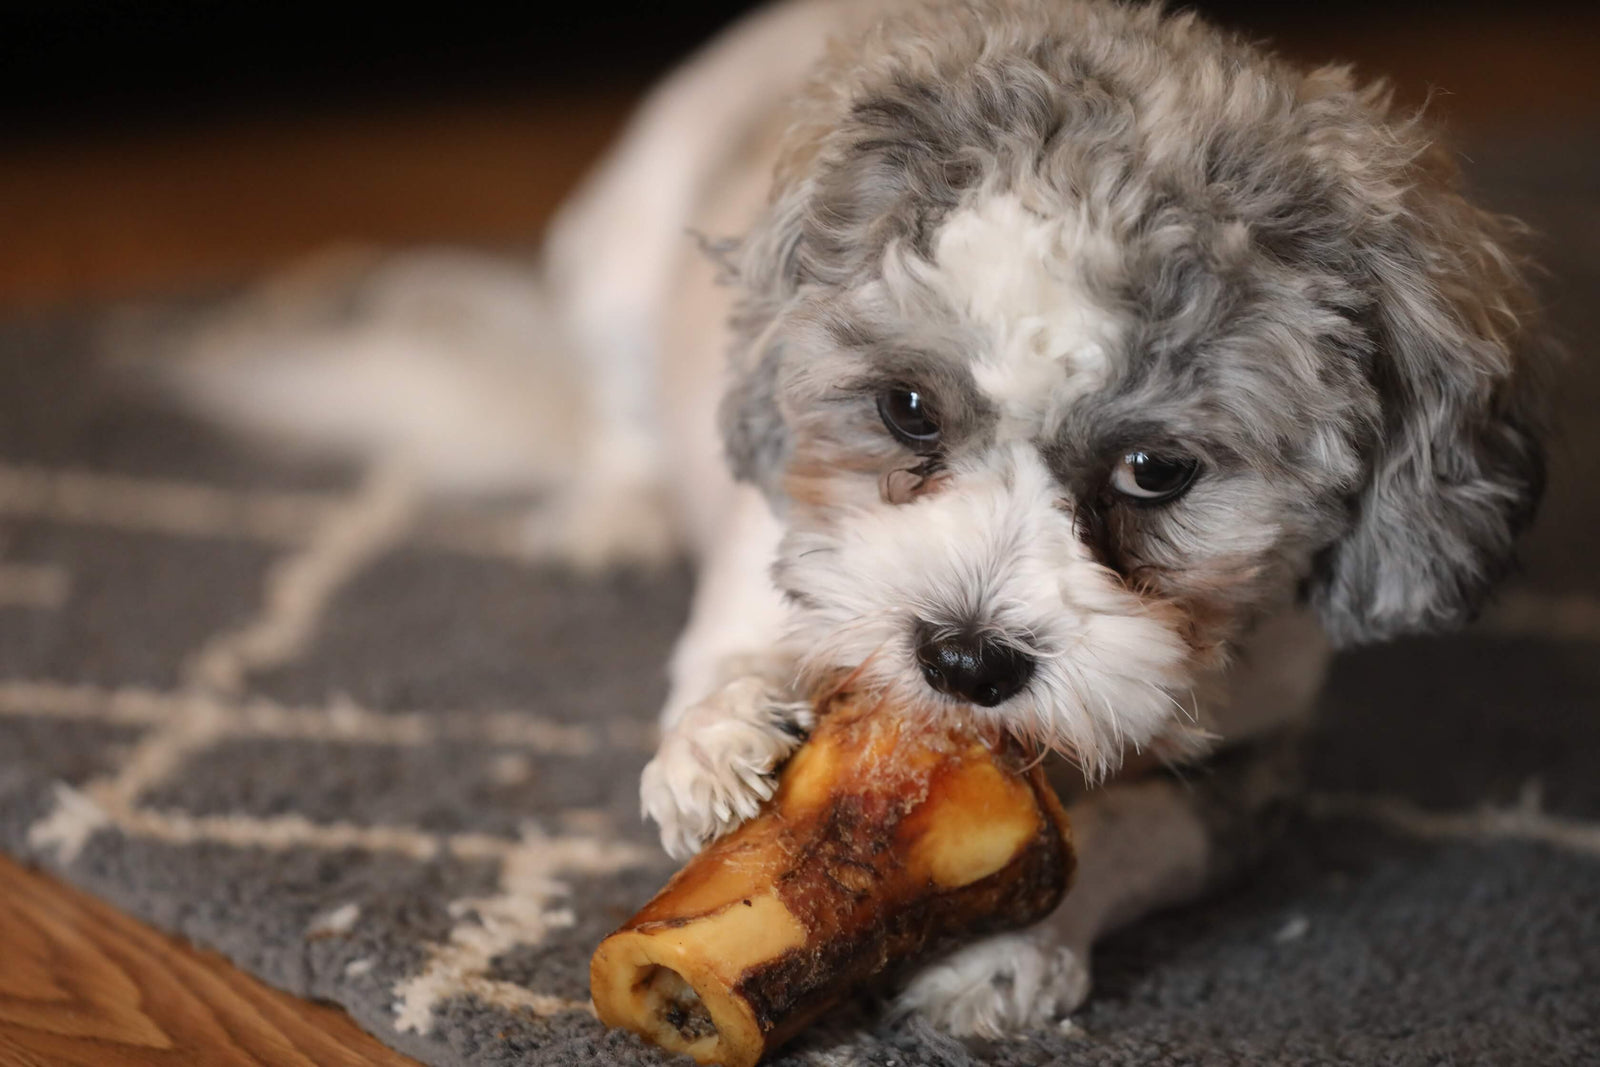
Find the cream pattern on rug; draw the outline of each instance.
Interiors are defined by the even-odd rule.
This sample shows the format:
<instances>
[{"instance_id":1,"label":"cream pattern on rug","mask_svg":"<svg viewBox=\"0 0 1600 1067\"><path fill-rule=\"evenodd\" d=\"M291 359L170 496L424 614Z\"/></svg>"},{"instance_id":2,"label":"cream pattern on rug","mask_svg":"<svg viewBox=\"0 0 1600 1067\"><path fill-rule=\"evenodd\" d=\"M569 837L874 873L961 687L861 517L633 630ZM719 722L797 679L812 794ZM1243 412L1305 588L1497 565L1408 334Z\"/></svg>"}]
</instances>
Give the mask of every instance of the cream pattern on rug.
<instances>
[{"instance_id":1,"label":"cream pattern on rug","mask_svg":"<svg viewBox=\"0 0 1600 1067\"><path fill-rule=\"evenodd\" d=\"M432 1064L619 1064L663 1061L629 1036L605 1033L589 1011L585 963L594 944L652 892L672 869L636 816L636 775L648 755L664 657L686 607L686 571L581 577L522 559L515 505L446 505L424 498L401 468L353 470L265 457L97 376L94 316L58 316L0 328L0 848L45 866L155 924L220 950L273 984L341 1004L378 1037ZM1479 628L1456 638L1412 641L1343 658L1329 688L1309 767L1316 789L1291 834L1245 885L1114 937L1096 956L1097 991L1073 1031L975 1047L857 1013L795 1048L785 1062L835 1065L1085 1063L1581 1063L1600 1035L1600 581L1590 533L1600 527L1599 312L1585 295L1600 290L1600 151L1541 156L1507 148L1479 165L1503 198L1549 230L1557 315L1579 352L1561 400L1569 438L1556 458L1552 498L1520 576Z\"/></svg>"}]
</instances>

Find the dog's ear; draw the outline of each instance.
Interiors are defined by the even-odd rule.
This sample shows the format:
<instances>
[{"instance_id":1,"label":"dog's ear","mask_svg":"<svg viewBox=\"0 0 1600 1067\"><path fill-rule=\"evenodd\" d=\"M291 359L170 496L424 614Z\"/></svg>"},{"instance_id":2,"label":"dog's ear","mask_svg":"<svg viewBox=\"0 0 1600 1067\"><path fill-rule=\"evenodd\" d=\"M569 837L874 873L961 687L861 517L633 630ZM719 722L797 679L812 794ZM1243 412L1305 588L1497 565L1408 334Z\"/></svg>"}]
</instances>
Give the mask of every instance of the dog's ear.
<instances>
[{"instance_id":1,"label":"dog's ear","mask_svg":"<svg viewBox=\"0 0 1600 1067\"><path fill-rule=\"evenodd\" d=\"M781 495L782 470L789 448L789 432L777 404L777 387L782 359L782 343L773 342L752 353L749 366L734 363L731 380L720 402L719 419L726 456L735 478L758 486L774 501Z\"/></svg>"},{"instance_id":2,"label":"dog's ear","mask_svg":"<svg viewBox=\"0 0 1600 1067\"><path fill-rule=\"evenodd\" d=\"M726 457L736 478L757 485L777 505L781 503L783 472L791 440L779 403L779 387L787 356L780 320L807 282L815 280L816 265L807 254L808 235L815 239L819 162L839 130L837 92L823 91L828 79L819 78L813 92L796 101L774 171L772 189L766 206L745 236L727 246L720 258L724 283L736 287L728 381L718 412Z\"/></svg>"},{"instance_id":3,"label":"dog's ear","mask_svg":"<svg viewBox=\"0 0 1600 1067\"><path fill-rule=\"evenodd\" d=\"M1365 483L1353 504L1352 527L1321 558L1308 590L1332 638L1345 644L1455 626L1471 619L1490 588L1511 564L1515 537L1532 516L1543 486L1539 381L1546 348L1533 324L1533 301L1514 241L1519 236L1513 223L1473 207L1460 193L1455 165L1442 148L1419 146L1399 178L1346 186L1365 206L1357 252L1369 291L1374 354L1373 379L1383 417Z\"/></svg>"},{"instance_id":4,"label":"dog's ear","mask_svg":"<svg viewBox=\"0 0 1600 1067\"><path fill-rule=\"evenodd\" d=\"M784 361L784 341L778 328L779 318L800 287L799 247L803 236L805 193L798 182L786 189L782 187L749 233L729 245L721 259L725 274L723 281L739 289L731 324L732 344L728 362L728 380L719 406L718 419L726 456L735 478L758 486L776 503L781 497L782 474L791 439L777 400Z\"/></svg>"}]
</instances>

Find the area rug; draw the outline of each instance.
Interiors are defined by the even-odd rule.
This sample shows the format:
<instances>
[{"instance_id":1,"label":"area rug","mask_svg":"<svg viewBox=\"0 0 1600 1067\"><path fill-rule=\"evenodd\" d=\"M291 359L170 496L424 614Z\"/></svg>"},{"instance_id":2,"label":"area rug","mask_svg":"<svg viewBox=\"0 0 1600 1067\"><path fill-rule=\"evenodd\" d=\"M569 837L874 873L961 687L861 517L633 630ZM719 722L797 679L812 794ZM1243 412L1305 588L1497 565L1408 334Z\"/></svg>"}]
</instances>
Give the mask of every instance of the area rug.
<instances>
[{"instance_id":1,"label":"area rug","mask_svg":"<svg viewBox=\"0 0 1600 1067\"><path fill-rule=\"evenodd\" d=\"M661 664L686 607L687 568L582 577L518 559L503 506L447 507L422 499L392 472L267 458L180 414L121 391L97 373L99 316L76 312L0 327L0 846L292 992L340 1004L379 1039L437 1067L660 1063L668 1058L600 1025L589 1012L585 965L594 944L645 899L672 869L637 816L636 784L663 686ZM1247 879L1205 901L1140 922L1096 949L1096 991L1069 1031L975 1046L860 1013L797 1044L779 1063L839 1065L1094 1064L1576 1064L1600 1057L1600 571L1600 366L1600 145L1528 141L1475 152L1472 175L1499 202L1541 228L1554 316L1575 347L1560 396L1566 438L1555 457L1552 496L1516 579L1481 624L1466 634L1354 652L1339 660L1309 755L1313 790L1293 827Z\"/></svg>"}]
</instances>

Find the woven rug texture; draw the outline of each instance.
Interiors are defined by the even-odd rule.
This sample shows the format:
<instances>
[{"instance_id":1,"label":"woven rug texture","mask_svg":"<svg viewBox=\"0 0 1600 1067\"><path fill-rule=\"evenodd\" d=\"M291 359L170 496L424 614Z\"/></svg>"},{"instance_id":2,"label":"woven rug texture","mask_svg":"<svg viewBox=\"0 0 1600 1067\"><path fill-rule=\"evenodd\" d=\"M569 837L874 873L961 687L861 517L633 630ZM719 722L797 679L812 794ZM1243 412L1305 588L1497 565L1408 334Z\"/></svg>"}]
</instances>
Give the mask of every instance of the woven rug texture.
<instances>
[{"instance_id":1,"label":"woven rug texture","mask_svg":"<svg viewBox=\"0 0 1600 1067\"><path fill-rule=\"evenodd\" d=\"M216 950L277 987L339 1004L380 1039L436 1067L660 1063L668 1059L630 1036L605 1032L587 1009L587 960L594 946L672 872L637 813L637 783L663 687L662 663L688 604L687 568L587 577L520 561L507 547L518 513L496 504L446 506L420 497L392 472L270 457L117 385L98 368L105 315L86 310L0 325L0 849L98 894L142 920ZM1302 815L1245 882L1133 926L1096 949L1096 989L1073 1031L981 1045L955 1043L912 1022L893 1029L863 1016L818 1032L785 1054L784 1065L1153 1064L1575 1064L1600 1062L1600 357L1600 142L1529 142L1480 146L1469 165L1474 183L1539 229L1551 313L1574 353L1563 374L1550 498L1505 595L1470 632L1353 652L1337 661L1308 757L1313 792Z\"/></svg>"}]
</instances>

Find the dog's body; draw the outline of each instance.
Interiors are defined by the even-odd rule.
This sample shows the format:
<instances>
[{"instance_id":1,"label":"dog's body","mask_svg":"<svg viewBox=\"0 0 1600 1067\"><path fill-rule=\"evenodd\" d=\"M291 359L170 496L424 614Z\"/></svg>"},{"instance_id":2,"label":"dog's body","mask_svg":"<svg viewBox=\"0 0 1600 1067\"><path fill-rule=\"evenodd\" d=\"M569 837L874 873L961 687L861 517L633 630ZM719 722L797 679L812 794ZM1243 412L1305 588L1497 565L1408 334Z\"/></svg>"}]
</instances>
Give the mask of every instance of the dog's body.
<instances>
[{"instance_id":1,"label":"dog's body","mask_svg":"<svg viewBox=\"0 0 1600 1067\"><path fill-rule=\"evenodd\" d=\"M1467 617L1502 568L1540 490L1527 289L1503 223L1460 198L1452 163L1419 126L1339 68L1301 72L1192 18L1087 0L787 0L728 31L652 94L614 151L554 224L543 269L559 330L585 370L594 431L559 510L558 545L588 564L688 550L701 562L697 599L673 659L660 749L641 783L644 809L680 857L752 813L805 728L810 684L846 669L914 711L983 716L1065 755L1099 780L1135 751L1167 762L1291 733L1313 703L1332 645L1452 624ZM1121 779L1073 804L1081 873L1063 911L1043 928L973 946L913 977L898 1001L958 1033L997 1034L1056 1022L1086 995L1088 947L1108 927L1193 894L1223 870L1278 785L1233 756L1226 774Z\"/></svg>"},{"instance_id":2,"label":"dog's body","mask_svg":"<svg viewBox=\"0 0 1600 1067\"><path fill-rule=\"evenodd\" d=\"M582 515L618 516L657 494L704 566L692 617L675 655L660 750L643 778L643 806L678 856L749 815L804 725L805 680L852 666L911 706L990 716L1071 756L1095 777L1136 749L1176 756L1291 729L1310 709L1334 639L1362 639L1447 624L1466 615L1502 564L1539 488L1523 348L1526 293L1498 221L1467 206L1421 131L1340 69L1300 73L1186 17L1068 0L897 6L796 0L756 15L715 43L654 94L606 165L556 225L546 267L562 313L608 398ZM1249 814L1272 789L1208 809L1207 793L1157 776L1093 792L1074 806L1083 862L1079 885L1049 927L971 947L914 979L899 1001L959 1033L996 1034L1057 1020L1086 994L1088 946L1107 927L1196 892L1223 866L1216 809ZM1196 455L1209 483L1155 508L1106 490L1119 455L1146 449ZM937 672L975 645L992 660L1009 650L1033 662L981 695ZM910 393L940 414L936 450L886 425ZM578 540L629 552L630 523L582 523ZM709 257L683 235L738 239Z\"/></svg>"}]
</instances>

